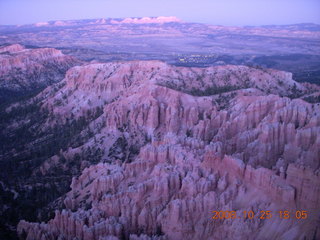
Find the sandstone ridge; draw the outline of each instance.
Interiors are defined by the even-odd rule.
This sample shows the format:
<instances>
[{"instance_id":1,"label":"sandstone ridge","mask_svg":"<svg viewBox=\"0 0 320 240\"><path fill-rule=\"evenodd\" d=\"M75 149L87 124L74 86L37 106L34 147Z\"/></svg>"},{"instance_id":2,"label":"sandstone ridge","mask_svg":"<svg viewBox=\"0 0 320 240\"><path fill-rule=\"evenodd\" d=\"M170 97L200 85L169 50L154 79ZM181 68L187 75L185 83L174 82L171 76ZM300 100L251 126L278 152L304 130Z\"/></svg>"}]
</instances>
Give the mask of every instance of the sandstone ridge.
<instances>
[{"instance_id":1,"label":"sandstone ridge","mask_svg":"<svg viewBox=\"0 0 320 240\"><path fill-rule=\"evenodd\" d=\"M34 90L43 88L51 84L62 80L65 73L69 68L81 63L72 57L64 55L60 50L49 48L26 48L19 44L0 47L0 95L10 93L13 95L20 95Z\"/></svg>"},{"instance_id":2,"label":"sandstone ridge","mask_svg":"<svg viewBox=\"0 0 320 240\"><path fill-rule=\"evenodd\" d=\"M32 223L21 220L18 226L18 233L27 239L87 239L100 240L104 239L159 240L170 239L311 239L320 237L319 220L315 213L320 207L320 149L320 107L318 103L309 103L301 99L304 95L318 92L317 88L295 82L290 73L267 69L259 69L242 66L213 67L204 69L175 67L156 61L134 61L86 65L69 69L65 78L59 85L49 87L37 96L42 108L51 110L53 116L45 122L47 126L73 118L81 118L89 109L102 108L102 114L89 125L95 135L82 146L98 146L104 150L102 162L86 167L79 176L73 178L70 191L64 198L64 211L57 210L54 217L46 223ZM239 216L245 211L251 210L257 213L262 210L273 211L274 217L270 220L255 219L211 220L213 210L235 210ZM289 211L306 210L310 214L306 220L282 219L275 213L284 209ZM45 175L56 161L53 157L41 166L41 174ZM81 147L70 148L62 154L69 155Z\"/></svg>"}]
</instances>

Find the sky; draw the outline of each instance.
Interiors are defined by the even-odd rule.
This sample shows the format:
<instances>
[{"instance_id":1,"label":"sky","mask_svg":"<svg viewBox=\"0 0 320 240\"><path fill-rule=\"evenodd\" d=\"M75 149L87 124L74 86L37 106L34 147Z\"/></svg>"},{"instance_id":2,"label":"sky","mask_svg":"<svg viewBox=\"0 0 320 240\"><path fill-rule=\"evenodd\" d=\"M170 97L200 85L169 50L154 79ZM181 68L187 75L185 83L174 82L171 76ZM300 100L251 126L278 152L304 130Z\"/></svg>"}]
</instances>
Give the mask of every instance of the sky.
<instances>
[{"instance_id":1,"label":"sky","mask_svg":"<svg viewBox=\"0 0 320 240\"><path fill-rule=\"evenodd\" d=\"M320 0L183 0L101 0L0 0L0 25L4 25L27 24L55 20L91 19L94 18L112 18L166 16L175 16L187 22L197 22L224 25L233 25L237 26L252 25L258 25L308 23L316 23L320 24Z\"/></svg>"}]
</instances>

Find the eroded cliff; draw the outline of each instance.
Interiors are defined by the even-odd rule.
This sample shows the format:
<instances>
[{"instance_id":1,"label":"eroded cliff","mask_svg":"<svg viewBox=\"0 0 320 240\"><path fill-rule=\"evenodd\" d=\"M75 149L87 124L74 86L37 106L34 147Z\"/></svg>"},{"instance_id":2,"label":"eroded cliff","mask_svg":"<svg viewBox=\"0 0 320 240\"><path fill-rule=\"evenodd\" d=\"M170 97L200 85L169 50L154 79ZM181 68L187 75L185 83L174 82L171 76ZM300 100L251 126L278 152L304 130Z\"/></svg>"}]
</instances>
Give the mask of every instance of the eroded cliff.
<instances>
[{"instance_id":1,"label":"eroded cliff","mask_svg":"<svg viewBox=\"0 0 320 240\"><path fill-rule=\"evenodd\" d=\"M51 48L26 48L18 44L17 44L0 47L0 97L4 100L30 93L43 88L59 81L63 79L65 73L69 68L81 63L81 62L72 57L64 55L61 51Z\"/></svg>"},{"instance_id":2,"label":"eroded cliff","mask_svg":"<svg viewBox=\"0 0 320 240\"><path fill-rule=\"evenodd\" d=\"M42 109L46 109L51 114L37 130L43 131L55 125L68 122L72 119L80 119L94 109L102 109L101 113L88 124L91 134L87 135L85 128L78 136L88 136L81 143L70 145L59 153L69 159L90 146L103 149L99 164L88 164L89 159L81 159L81 175L73 178L70 191L63 198L64 210L57 210L54 217L46 223L32 223L20 220L18 232L22 238L33 239L163 239L311 239L320 237L319 218L317 211L320 207L320 107L318 103L309 103L301 99L305 95L318 93L318 88L296 83L290 74L270 69L265 70L240 66L226 66L203 69L174 67L157 61L136 61L86 65L70 69L62 82L46 89L36 97ZM214 210L236 211L238 216L242 216L243 211L273 211L273 219L247 218L225 219L211 219ZM34 174L48 175L58 167L66 169L68 165L56 156L52 156L34 170ZM280 218L278 212L285 210L293 212L298 210L308 211L308 219Z\"/></svg>"}]
</instances>

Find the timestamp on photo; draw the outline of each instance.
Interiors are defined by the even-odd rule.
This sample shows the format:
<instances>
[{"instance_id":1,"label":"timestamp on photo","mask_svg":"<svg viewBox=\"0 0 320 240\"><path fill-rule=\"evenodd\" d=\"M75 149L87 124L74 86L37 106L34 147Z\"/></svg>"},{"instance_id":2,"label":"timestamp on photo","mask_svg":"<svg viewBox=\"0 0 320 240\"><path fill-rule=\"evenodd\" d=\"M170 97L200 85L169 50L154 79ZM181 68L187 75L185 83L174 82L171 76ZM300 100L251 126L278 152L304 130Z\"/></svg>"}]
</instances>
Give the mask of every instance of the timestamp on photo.
<instances>
[{"instance_id":1,"label":"timestamp on photo","mask_svg":"<svg viewBox=\"0 0 320 240\"><path fill-rule=\"evenodd\" d=\"M263 210L255 212L251 210L247 211L241 211L243 212L235 211L212 211L212 217L210 217L214 220L223 219L252 219L256 218L261 219L271 219L275 217L277 217L281 219L307 219L308 217L308 212L304 210L298 210L294 211L284 210L275 211Z\"/></svg>"}]
</instances>

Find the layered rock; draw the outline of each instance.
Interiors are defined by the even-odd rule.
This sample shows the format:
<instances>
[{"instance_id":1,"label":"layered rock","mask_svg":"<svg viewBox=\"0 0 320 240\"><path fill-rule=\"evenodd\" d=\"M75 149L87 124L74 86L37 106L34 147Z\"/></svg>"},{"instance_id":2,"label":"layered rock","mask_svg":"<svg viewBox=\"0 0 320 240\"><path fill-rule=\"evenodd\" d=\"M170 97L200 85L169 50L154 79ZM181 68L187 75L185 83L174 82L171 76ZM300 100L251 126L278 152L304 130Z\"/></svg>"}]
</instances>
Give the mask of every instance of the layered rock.
<instances>
[{"instance_id":1,"label":"layered rock","mask_svg":"<svg viewBox=\"0 0 320 240\"><path fill-rule=\"evenodd\" d=\"M119 62L90 64L80 67L73 68L68 71L63 82L64 85L57 94L54 87L48 89L45 93L46 97L51 93L52 97L45 101L45 104L55 112L65 116L71 112L76 115L80 114L84 111L91 108L104 105L117 99L122 95L126 96L134 94L143 98L144 87L148 85L165 87L194 96L211 96L215 95L214 99L220 105L224 105L227 100L226 96L220 96L224 93L242 89L238 94L245 95L257 95L274 94L282 96L290 96L297 92L302 96L306 94L315 93L319 91L314 85L303 85L292 80L292 74L285 72L269 69L259 69L242 66L222 66L206 68L188 68L171 66L159 61L134 61L130 62ZM281 81L281 86L277 83Z\"/></svg>"},{"instance_id":2,"label":"layered rock","mask_svg":"<svg viewBox=\"0 0 320 240\"><path fill-rule=\"evenodd\" d=\"M156 17L152 18L148 17L138 18L126 18L120 21L112 20L111 21L112 24L159 24L177 22L181 22L181 20L176 17L169 17L159 16L161 17Z\"/></svg>"},{"instance_id":3,"label":"layered rock","mask_svg":"<svg viewBox=\"0 0 320 240\"><path fill-rule=\"evenodd\" d=\"M46 223L30 223L22 220L18 226L18 234L27 239L158 239L305 239L320 238L319 220L315 210L320 208L319 170L320 162L320 106L297 99L293 100L283 96L292 95L296 90L303 94L310 94L311 89L292 80L290 74L277 71L232 66L201 69L172 67L160 62L142 62L138 61L88 65L72 68L68 72L61 88L57 92L51 86L38 96L42 101L42 107L52 109L52 119L48 119L47 124L53 123L58 115L61 121L72 116L76 118L92 107L103 106L103 113L91 126L104 121L103 127L96 134L97 141L87 141L88 145L96 144L104 148L107 161L87 167L80 176L72 178L71 191L64 198L65 210L55 212L55 217ZM243 212L251 210L259 215L260 211L272 211L273 219L243 218ZM212 211L237 211L238 219L212 219ZM308 211L308 219L298 219L294 217L295 210ZM139 152L131 158L127 154L128 146L139 146ZM279 218L279 211L288 210L293 214L290 219ZM122 154L114 155L116 145L121 145ZM282 80L281 86L276 84Z\"/></svg>"},{"instance_id":4,"label":"layered rock","mask_svg":"<svg viewBox=\"0 0 320 240\"><path fill-rule=\"evenodd\" d=\"M33 91L37 89L43 88L51 84L62 80L65 73L68 69L80 63L80 62L72 57L64 55L60 50L49 48L28 49L18 44L0 47L0 87L1 95L9 94L14 95L18 94L22 95L27 92ZM10 96L2 96L6 98Z\"/></svg>"},{"instance_id":5,"label":"layered rock","mask_svg":"<svg viewBox=\"0 0 320 240\"><path fill-rule=\"evenodd\" d=\"M294 198L294 188L284 182L270 170L261 168L256 170L247 166L243 176L244 164L232 158L222 160L223 169L219 170L219 165L216 161L207 159L201 163L200 155L195 155L189 152L176 140L172 140L172 136L167 136L160 146L149 145L142 149L138 159L134 162L121 167L109 164L99 164L86 169L80 177L73 180L72 189L65 201L68 211L56 212L56 217L47 224L40 224L21 222L18 229L21 234L25 230L28 239L56 239L60 236L70 240L76 237L80 239L99 239L111 234L120 239L127 239L133 234L138 234L142 232L150 236L163 236L167 239L232 239L236 238L249 239L255 239L261 237L261 232L268 228L268 233L262 234L265 239L290 239L285 237L292 227L297 227L297 231L293 237L298 238L306 237L310 240L316 230L309 227L316 226L317 221L309 210L310 218L300 224L294 219L279 219L276 212L282 209L290 210L299 209L295 207L295 200L299 205L299 199ZM214 210L232 210L236 211L240 217L243 211L251 210L258 212L263 209L267 209L273 212L274 216L271 220L254 219L250 222L242 219L226 220L214 220L210 219ZM80 206L84 203L91 205L85 212ZM306 206L302 209L312 210ZM273 226L276 221L279 226Z\"/></svg>"}]
</instances>

